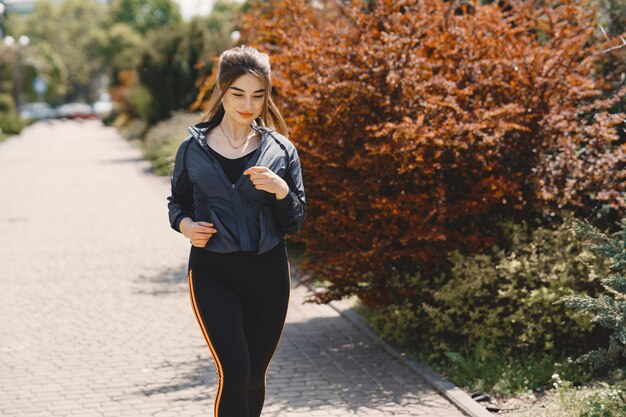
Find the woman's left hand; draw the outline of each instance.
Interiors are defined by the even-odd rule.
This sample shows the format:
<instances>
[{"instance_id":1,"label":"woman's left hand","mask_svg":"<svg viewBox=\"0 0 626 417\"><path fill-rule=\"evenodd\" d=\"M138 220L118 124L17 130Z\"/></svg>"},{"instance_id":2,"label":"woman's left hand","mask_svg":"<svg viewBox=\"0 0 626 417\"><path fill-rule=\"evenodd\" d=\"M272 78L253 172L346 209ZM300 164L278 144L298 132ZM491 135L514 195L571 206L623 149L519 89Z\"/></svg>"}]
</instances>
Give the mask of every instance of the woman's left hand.
<instances>
[{"instance_id":1,"label":"woman's left hand","mask_svg":"<svg viewBox=\"0 0 626 417\"><path fill-rule=\"evenodd\" d=\"M242 173L245 175L249 175L249 177L256 189L275 194L277 199L282 199L286 197L289 192L289 188L286 182L280 177L268 168L261 166L252 166Z\"/></svg>"}]
</instances>

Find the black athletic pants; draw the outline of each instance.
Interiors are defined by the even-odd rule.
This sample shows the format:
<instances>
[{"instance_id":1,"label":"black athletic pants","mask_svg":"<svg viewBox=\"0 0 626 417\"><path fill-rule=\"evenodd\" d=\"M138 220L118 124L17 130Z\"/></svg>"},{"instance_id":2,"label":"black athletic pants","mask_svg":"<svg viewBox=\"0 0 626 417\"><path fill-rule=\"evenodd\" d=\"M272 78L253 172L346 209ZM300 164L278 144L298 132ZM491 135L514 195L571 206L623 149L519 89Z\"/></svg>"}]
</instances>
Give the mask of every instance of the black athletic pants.
<instances>
[{"instance_id":1,"label":"black athletic pants","mask_svg":"<svg viewBox=\"0 0 626 417\"><path fill-rule=\"evenodd\" d=\"M281 241L276 247L260 255L248 252L220 254L192 246L189 259L188 276L191 304L212 355L218 377L218 384L214 410L214 417L259 417L265 400L265 379L268 366L282 333L288 307L290 287L289 267L285 242Z\"/></svg>"}]
</instances>

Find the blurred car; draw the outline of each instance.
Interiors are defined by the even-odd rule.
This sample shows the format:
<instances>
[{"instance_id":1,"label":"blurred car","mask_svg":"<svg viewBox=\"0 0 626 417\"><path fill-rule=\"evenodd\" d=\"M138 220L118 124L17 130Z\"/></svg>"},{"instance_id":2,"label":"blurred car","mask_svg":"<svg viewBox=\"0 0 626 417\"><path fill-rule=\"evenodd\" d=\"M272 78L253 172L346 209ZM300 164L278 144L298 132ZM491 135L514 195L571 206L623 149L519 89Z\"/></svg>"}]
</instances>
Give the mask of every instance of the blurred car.
<instances>
[{"instance_id":1,"label":"blurred car","mask_svg":"<svg viewBox=\"0 0 626 417\"><path fill-rule=\"evenodd\" d=\"M93 109L89 104L85 103L75 102L70 102L72 103L67 103L60 106L56 109L57 118L72 119L91 119L96 118L96 114Z\"/></svg>"},{"instance_id":2,"label":"blurred car","mask_svg":"<svg viewBox=\"0 0 626 417\"><path fill-rule=\"evenodd\" d=\"M54 109L48 103L44 102L27 103L20 107L20 117L26 121L35 121L51 119L55 117L56 113Z\"/></svg>"},{"instance_id":3,"label":"blurred car","mask_svg":"<svg viewBox=\"0 0 626 417\"><path fill-rule=\"evenodd\" d=\"M109 93L104 93L100 95L97 101L94 102L92 107L95 113L98 117L102 119L108 117L112 112L114 108L113 102L112 102Z\"/></svg>"}]
</instances>

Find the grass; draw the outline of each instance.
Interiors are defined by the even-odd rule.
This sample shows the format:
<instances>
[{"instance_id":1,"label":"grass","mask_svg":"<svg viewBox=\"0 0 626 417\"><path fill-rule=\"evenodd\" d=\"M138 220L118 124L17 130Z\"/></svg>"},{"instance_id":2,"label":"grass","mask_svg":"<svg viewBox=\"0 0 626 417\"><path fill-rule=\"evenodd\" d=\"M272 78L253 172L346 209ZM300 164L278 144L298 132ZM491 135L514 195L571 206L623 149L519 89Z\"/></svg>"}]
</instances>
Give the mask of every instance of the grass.
<instances>
[{"instance_id":1,"label":"grass","mask_svg":"<svg viewBox=\"0 0 626 417\"><path fill-rule=\"evenodd\" d=\"M595 381L579 387L574 386L571 382L562 380L559 375L554 375L554 387L550 390L505 398L500 398L495 401L502 410L497 415L509 417L615 417L626 416L626 384L623 370L619 369L613 372L613 376L605 380Z\"/></svg>"},{"instance_id":2,"label":"grass","mask_svg":"<svg viewBox=\"0 0 626 417\"><path fill-rule=\"evenodd\" d=\"M557 374L578 385L589 382L592 378L591 371L585 367L574 363L572 359L549 353L528 354L515 357L509 357L496 352L486 352L481 341L470 352L445 352L446 359L432 365L436 369L459 385L472 391L489 392L501 395L514 395L527 392L538 392L552 387L552 375Z\"/></svg>"}]
</instances>

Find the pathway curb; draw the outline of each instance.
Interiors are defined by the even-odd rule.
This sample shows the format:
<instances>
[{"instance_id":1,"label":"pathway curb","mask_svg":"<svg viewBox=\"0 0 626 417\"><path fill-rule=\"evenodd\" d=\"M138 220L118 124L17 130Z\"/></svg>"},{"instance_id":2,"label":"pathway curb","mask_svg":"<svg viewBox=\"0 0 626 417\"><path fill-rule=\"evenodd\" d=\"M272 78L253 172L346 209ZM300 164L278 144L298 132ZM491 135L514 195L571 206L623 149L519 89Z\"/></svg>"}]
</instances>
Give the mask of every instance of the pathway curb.
<instances>
[{"instance_id":1,"label":"pathway curb","mask_svg":"<svg viewBox=\"0 0 626 417\"><path fill-rule=\"evenodd\" d=\"M413 359L388 342L383 340L378 336L361 315L354 311L349 303L343 300L338 301L331 301L329 305L340 314L351 322L361 331L373 340L378 343L389 353L416 373L464 413L471 417L493 417L494 415L488 411L482 406L471 398L467 393L437 373L427 365L421 363Z\"/></svg>"}]
</instances>

